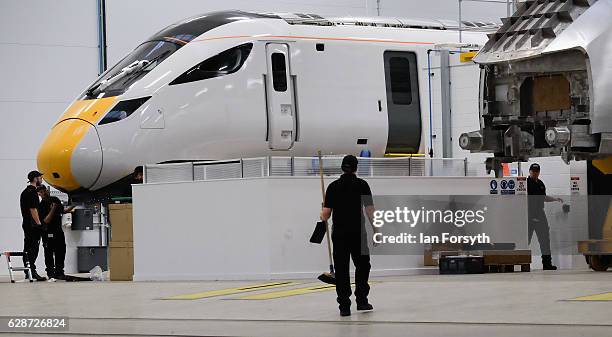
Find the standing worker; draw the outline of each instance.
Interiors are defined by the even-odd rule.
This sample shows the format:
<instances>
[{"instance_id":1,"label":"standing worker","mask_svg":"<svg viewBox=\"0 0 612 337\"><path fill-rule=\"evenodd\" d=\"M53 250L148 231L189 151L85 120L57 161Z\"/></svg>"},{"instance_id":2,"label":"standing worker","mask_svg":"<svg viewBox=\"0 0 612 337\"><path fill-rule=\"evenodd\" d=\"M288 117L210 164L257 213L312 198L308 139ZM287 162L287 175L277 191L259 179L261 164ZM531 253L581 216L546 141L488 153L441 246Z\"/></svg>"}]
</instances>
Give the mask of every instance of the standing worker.
<instances>
[{"instance_id":1,"label":"standing worker","mask_svg":"<svg viewBox=\"0 0 612 337\"><path fill-rule=\"evenodd\" d=\"M123 196L130 197L132 197L132 185L137 184L142 184L144 175L143 170L143 166L137 166L134 170L132 174L130 176L128 184L125 189L123 193Z\"/></svg>"},{"instance_id":2,"label":"standing worker","mask_svg":"<svg viewBox=\"0 0 612 337\"><path fill-rule=\"evenodd\" d=\"M536 163L532 163L529 169L529 176L527 179L528 207L528 240L529 244L535 230L539 243L542 256L542 264L544 270L555 270L558 268L552 264L552 259L550 245L550 232L549 227L544 209L544 202L564 201L560 198L555 198L546 195L546 188L543 182L539 179L540 169L540 165Z\"/></svg>"},{"instance_id":3,"label":"standing worker","mask_svg":"<svg viewBox=\"0 0 612 337\"><path fill-rule=\"evenodd\" d=\"M65 238L62 227L62 215L71 212L75 206L64 208L60 199L54 196L50 196L50 192L46 186L42 185L36 188L42 200L39 207L39 214L42 220L44 230L43 233L43 242L45 261L47 276L51 279L65 280L64 267L64 263L66 251L66 247Z\"/></svg>"},{"instance_id":4,"label":"standing worker","mask_svg":"<svg viewBox=\"0 0 612 337\"><path fill-rule=\"evenodd\" d=\"M44 281L47 279L37 274L35 263L38 255L42 231L42 224L38 214L39 200L36 188L42 184L42 178L43 174L37 171L32 171L28 173L28 185L20 195L20 205L22 217L22 228L24 232L24 252L26 252L31 271L31 276L38 281ZM25 256L24 258L24 266L26 263Z\"/></svg>"},{"instance_id":5,"label":"standing worker","mask_svg":"<svg viewBox=\"0 0 612 337\"><path fill-rule=\"evenodd\" d=\"M371 190L367 182L355 176L359 162L355 156L349 155L343 158L341 168L344 173L340 178L329 185L326 192L324 206L321 212L321 220L326 221L332 216L333 224L332 236L333 246L333 257L335 268L337 300L341 316L349 316L351 312L351 291L349 269L349 265L351 257L355 266L355 279L356 287L355 291L357 310L372 310L373 306L367 301L370 288L368 284L369 273L371 269L369 251L367 245L367 234L365 228L365 219L363 215L363 206L372 225L374 209ZM379 230L373 226L375 232Z\"/></svg>"}]
</instances>

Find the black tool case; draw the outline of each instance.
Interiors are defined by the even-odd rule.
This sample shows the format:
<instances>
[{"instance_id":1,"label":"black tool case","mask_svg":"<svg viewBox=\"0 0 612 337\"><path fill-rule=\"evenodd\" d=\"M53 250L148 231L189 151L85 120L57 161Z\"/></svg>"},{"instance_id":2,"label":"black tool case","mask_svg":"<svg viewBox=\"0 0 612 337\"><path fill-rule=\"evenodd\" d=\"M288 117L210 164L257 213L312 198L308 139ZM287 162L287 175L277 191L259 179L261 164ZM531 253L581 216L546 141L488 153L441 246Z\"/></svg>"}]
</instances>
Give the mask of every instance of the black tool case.
<instances>
[{"instance_id":1,"label":"black tool case","mask_svg":"<svg viewBox=\"0 0 612 337\"><path fill-rule=\"evenodd\" d=\"M484 256L444 256L439 259L439 274L480 274L485 273Z\"/></svg>"}]
</instances>

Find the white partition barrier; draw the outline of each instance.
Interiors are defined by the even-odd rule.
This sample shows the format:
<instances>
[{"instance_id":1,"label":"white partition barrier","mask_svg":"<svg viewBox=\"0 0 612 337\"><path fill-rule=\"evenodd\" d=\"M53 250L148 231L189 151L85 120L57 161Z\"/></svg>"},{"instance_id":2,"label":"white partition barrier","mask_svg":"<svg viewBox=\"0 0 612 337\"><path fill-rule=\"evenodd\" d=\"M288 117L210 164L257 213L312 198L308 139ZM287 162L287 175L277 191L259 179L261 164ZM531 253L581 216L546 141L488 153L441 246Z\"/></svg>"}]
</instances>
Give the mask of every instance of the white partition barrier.
<instances>
[{"instance_id":1,"label":"white partition barrier","mask_svg":"<svg viewBox=\"0 0 612 337\"><path fill-rule=\"evenodd\" d=\"M326 246L308 243L320 210L321 194L319 182L316 177L265 177L253 178L134 185L134 236L135 280L222 280L302 278L313 277L328 269ZM489 195L491 177L372 177L367 179L375 195ZM418 272L422 267L423 257L419 255L372 256L372 275L400 275ZM326 178L326 183L331 182L332 178Z\"/></svg>"}]
</instances>

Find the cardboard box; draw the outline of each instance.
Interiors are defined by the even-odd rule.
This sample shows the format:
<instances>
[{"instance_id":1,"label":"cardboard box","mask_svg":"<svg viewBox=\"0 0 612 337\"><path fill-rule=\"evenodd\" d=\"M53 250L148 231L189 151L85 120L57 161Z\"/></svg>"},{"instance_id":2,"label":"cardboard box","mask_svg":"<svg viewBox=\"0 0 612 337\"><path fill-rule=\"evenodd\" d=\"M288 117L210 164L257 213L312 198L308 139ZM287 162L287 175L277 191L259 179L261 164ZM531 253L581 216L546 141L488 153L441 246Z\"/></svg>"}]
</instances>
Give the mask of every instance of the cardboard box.
<instances>
[{"instance_id":1,"label":"cardboard box","mask_svg":"<svg viewBox=\"0 0 612 337\"><path fill-rule=\"evenodd\" d=\"M133 242L110 242L109 247L109 263L110 281L133 281L134 268Z\"/></svg>"},{"instance_id":2,"label":"cardboard box","mask_svg":"<svg viewBox=\"0 0 612 337\"><path fill-rule=\"evenodd\" d=\"M423 265L426 266L437 266L437 260L434 260L433 257L433 252L430 250L425 250L424 255Z\"/></svg>"},{"instance_id":3,"label":"cardboard box","mask_svg":"<svg viewBox=\"0 0 612 337\"><path fill-rule=\"evenodd\" d=\"M111 204L108 206L109 210L109 217L111 229L111 242L133 242L133 227L132 204Z\"/></svg>"},{"instance_id":4,"label":"cardboard box","mask_svg":"<svg viewBox=\"0 0 612 337\"><path fill-rule=\"evenodd\" d=\"M485 265L490 265L529 264L531 263L531 250L498 250L486 251L486 250L482 252L484 257L484 261Z\"/></svg>"}]
</instances>

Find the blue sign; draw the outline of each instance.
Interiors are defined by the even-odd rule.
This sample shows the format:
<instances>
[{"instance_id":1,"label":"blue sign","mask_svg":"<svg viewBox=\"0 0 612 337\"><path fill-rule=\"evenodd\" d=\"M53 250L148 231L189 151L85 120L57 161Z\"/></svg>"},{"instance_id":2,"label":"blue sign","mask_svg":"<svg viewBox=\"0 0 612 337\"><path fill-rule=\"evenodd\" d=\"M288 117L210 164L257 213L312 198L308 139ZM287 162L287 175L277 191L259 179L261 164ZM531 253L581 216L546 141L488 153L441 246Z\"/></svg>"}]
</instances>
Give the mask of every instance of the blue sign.
<instances>
[{"instance_id":1,"label":"blue sign","mask_svg":"<svg viewBox=\"0 0 612 337\"><path fill-rule=\"evenodd\" d=\"M496 190L498 185L497 181L495 180L491 180L490 185L491 190Z\"/></svg>"},{"instance_id":2,"label":"blue sign","mask_svg":"<svg viewBox=\"0 0 612 337\"><path fill-rule=\"evenodd\" d=\"M515 188L515 184L514 180L509 180L508 183L508 187L509 189L513 189Z\"/></svg>"},{"instance_id":3,"label":"blue sign","mask_svg":"<svg viewBox=\"0 0 612 337\"><path fill-rule=\"evenodd\" d=\"M504 190L507 189L508 185L508 182L506 180L502 180L500 183L501 190L502 189Z\"/></svg>"}]
</instances>

